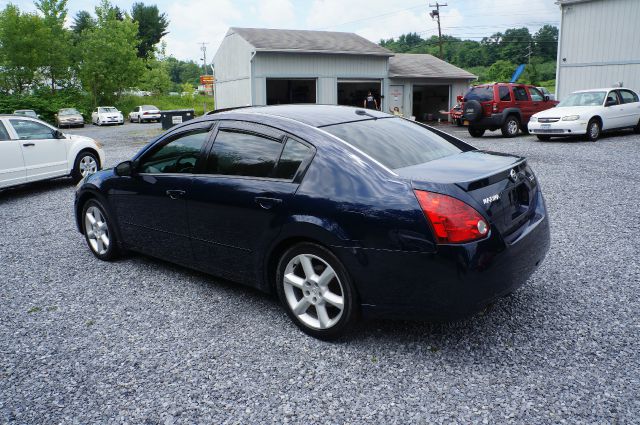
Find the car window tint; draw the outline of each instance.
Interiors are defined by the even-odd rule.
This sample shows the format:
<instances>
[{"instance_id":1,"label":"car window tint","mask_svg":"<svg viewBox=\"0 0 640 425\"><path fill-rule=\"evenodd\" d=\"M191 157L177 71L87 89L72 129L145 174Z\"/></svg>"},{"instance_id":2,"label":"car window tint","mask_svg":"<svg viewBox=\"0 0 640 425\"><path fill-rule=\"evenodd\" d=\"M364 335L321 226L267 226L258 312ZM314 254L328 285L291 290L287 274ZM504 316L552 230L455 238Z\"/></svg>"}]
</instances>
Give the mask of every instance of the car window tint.
<instances>
[{"instance_id":1,"label":"car window tint","mask_svg":"<svg viewBox=\"0 0 640 425\"><path fill-rule=\"evenodd\" d=\"M544 95L536 88L531 87L529 90L531 97L532 101L543 101L544 99Z\"/></svg>"},{"instance_id":2,"label":"car window tint","mask_svg":"<svg viewBox=\"0 0 640 425\"><path fill-rule=\"evenodd\" d=\"M185 134L182 134L153 153L148 157L143 159L140 166L140 173L193 173L202 148L208 137L208 130L203 129Z\"/></svg>"},{"instance_id":3,"label":"car window tint","mask_svg":"<svg viewBox=\"0 0 640 425\"><path fill-rule=\"evenodd\" d=\"M54 130L43 124L37 122L26 120L12 119L9 121L21 140L51 139L52 139Z\"/></svg>"},{"instance_id":4,"label":"car window tint","mask_svg":"<svg viewBox=\"0 0 640 425\"><path fill-rule=\"evenodd\" d=\"M0 123L0 141L5 141L10 140L9 134L8 133L3 123L1 121Z\"/></svg>"},{"instance_id":5,"label":"car window tint","mask_svg":"<svg viewBox=\"0 0 640 425\"><path fill-rule=\"evenodd\" d=\"M510 92L509 87L505 86L500 86L499 89L499 96L501 101L511 101L511 96Z\"/></svg>"},{"instance_id":6,"label":"car window tint","mask_svg":"<svg viewBox=\"0 0 640 425\"><path fill-rule=\"evenodd\" d=\"M638 96L637 94L628 90L620 90L619 92L621 96L623 104L624 103L634 103L639 101Z\"/></svg>"},{"instance_id":7,"label":"car window tint","mask_svg":"<svg viewBox=\"0 0 640 425\"><path fill-rule=\"evenodd\" d=\"M228 129L222 129L218 133L211 152L207 166L207 173L214 174L256 177L272 177L274 167L282 149L281 141L256 134Z\"/></svg>"},{"instance_id":8,"label":"car window tint","mask_svg":"<svg viewBox=\"0 0 640 425\"><path fill-rule=\"evenodd\" d=\"M528 101L529 99L525 88L523 87L514 87L513 90L516 101Z\"/></svg>"},{"instance_id":9,"label":"car window tint","mask_svg":"<svg viewBox=\"0 0 640 425\"><path fill-rule=\"evenodd\" d=\"M606 103L608 103L612 100L614 103L615 104L619 104L619 101L616 91L610 91L607 96Z\"/></svg>"},{"instance_id":10,"label":"car window tint","mask_svg":"<svg viewBox=\"0 0 640 425\"><path fill-rule=\"evenodd\" d=\"M390 169L396 169L423 163L462 152L461 150L450 143L443 138L416 123L400 118L386 118L384 119L370 120L339 124L322 128L364 152Z\"/></svg>"},{"instance_id":11,"label":"car window tint","mask_svg":"<svg viewBox=\"0 0 640 425\"><path fill-rule=\"evenodd\" d=\"M286 143L278 163L275 175L276 178L293 179L301 165L312 153L312 149L304 144L294 139L289 138Z\"/></svg>"},{"instance_id":12,"label":"car window tint","mask_svg":"<svg viewBox=\"0 0 640 425\"><path fill-rule=\"evenodd\" d=\"M463 101L475 100L480 101L489 101L493 100L494 95L493 86L486 86L484 87L475 87L470 89L464 96Z\"/></svg>"}]
</instances>

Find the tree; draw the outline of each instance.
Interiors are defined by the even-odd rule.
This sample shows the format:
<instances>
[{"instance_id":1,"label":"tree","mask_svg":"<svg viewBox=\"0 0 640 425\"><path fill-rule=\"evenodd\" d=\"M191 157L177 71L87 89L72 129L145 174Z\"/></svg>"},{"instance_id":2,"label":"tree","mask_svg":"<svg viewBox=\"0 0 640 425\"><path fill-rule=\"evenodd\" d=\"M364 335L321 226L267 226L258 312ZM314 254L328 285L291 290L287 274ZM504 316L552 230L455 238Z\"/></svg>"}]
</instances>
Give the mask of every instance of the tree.
<instances>
[{"instance_id":1,"label":"tree","mask_svg":"<svg viewBox=\"0 0 640 425\"><path fill-rule=\"evenodd\" d=\"M555 61L557 58L559 31L557 27L550 25L544 25L534 34L533 39L535 44L534 51L535 56L542 58L543 61Z\"/></svg>"},{"instance_id":2,"label":"tree","mask_svg":"<svg viewBox=\"0 0 640 425\"><path fill-rule=\"evenodd\" d=\"M74 22L71 28L74 33L75 34L79 35L85 30L93 28L97 25L95 20L88 11L83 10L78 12L77 12L74 18Z\"/></svg>"},{"instance_id":3,"label":"tree","mask_svg":"<svg viewBox=\"0 0 640 425\"><path fill-rule=\"evenodd\" d=\"M119 21L116 11L107 0L102 0L101 5L96 7L97 22L95 27L84 31L78 46L81 60L79 74L83 85L90 94L94 106L103 101L112 101L125 89L136 85L145 68L143 61L137 57L137 46L139 42L137 38L138 26L126 15Z\"/></svg>"},{"instance_id":4,"label":"tree","mask_svg":"<svg viewBox=\"0 0 640 425\"><path fill-rule=\"evenodd\" d=\"M499 82L502 81L510 81L511 77L516 69L516 65L508 61L502 60L497 60L489 69L487 75L490 80Z\"/></svg>"},{"instance_id":5,"label":"tree","mask_svg":"<svg viewBox=\"0 0 640 425\"><path fill-rule=\"evenodd\" d=\"M132 19L138 23L138 37L140 41L138 48L138 57L143 58L150 58L155 45L167 34L167 29L169 22L165 13L160 13L156 5L147 6L142 3L134 3L132 7Z\"/></svg>"},{"instance_id":6,"label":"tree","mask_svg":"<svg viewBox=\"0 0 640 425\"><path fill-rule=\"evenodd\" d=\"M500 58L513 63L522 64L527 62L528 58L529 47L533 45L533 39L529 31L526 27L515 29L515 28L506 30L499 43L500 51Z\"/></svg>"},{"instance_id":7,"label":"tree","mask_svg":"<svg viewBox=\"0 0 640 425\"><path fill-rule=\"evenodd\" d=\"M41 17L31 13L21 13L16 6L9 4L0 14L0 82L4 91L11 93L22 93L26 89L32 87L36 81L38 71L45 63L44 53L48 48L47 44L49 33Z\"/></svg>"},{"instance_id":8,"label":"tree","mask_svg":"<svg viewBox=\"0 0 640 425\"><path fill-rule=\"evenodd\" d=\"M67 0L40 0L35 2L36 7L44 16L44 25L48 31L47 46L43 53L45 65L42 73L50 80L52 93L56 91L56 83L70 77L71 55L70 48L71 40L68 32L64 27L65 20L67 15Z\"/></svg>"}]
</instances>

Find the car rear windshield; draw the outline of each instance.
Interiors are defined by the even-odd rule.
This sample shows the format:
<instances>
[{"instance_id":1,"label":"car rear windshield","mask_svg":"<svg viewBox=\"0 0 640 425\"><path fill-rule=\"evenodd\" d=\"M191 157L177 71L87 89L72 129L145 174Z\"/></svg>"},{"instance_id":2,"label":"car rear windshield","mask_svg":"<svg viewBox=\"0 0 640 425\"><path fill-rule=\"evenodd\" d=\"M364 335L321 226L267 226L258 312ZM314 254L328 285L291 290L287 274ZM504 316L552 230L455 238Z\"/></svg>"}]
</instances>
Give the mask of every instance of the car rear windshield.
<instances>
[{"instance_id":1,"label":"car rear windshield","mask_svg":"<svg viewBox=\"0 0 640 425\"><path fill-rule=\"evenodd\" d=\"M152 105L145 105L141 106L141 108L142 111L147 111L158 110L158 108Z\"/></svg>"},{"instance_id":2,"label":"car rear windshield","mask_svg":"<svg viewBox=\"0 0 640 425\"><path fill-rule=\"evenodd\" d=\"M481 102L486 101L492 101L494 96L493 86L485 86L483 87L475 87L470 89L465 95L463 100L466 101L472 100L476 100Z\"/></svg>"},{"instance_id":3,"label":"car rear windshield","mask_svg":"<svg viewBox=\"0 0 640 425\"><path fill-rule=\"evenodd\" d=\"M400 118L383 118L381 119L352 122L323 127L327 131L365 153L390 169L397 169L428 162L444 157L459 153L462 151L444 139L426 128L413 122Z\"/></svg>"}]
</instances>

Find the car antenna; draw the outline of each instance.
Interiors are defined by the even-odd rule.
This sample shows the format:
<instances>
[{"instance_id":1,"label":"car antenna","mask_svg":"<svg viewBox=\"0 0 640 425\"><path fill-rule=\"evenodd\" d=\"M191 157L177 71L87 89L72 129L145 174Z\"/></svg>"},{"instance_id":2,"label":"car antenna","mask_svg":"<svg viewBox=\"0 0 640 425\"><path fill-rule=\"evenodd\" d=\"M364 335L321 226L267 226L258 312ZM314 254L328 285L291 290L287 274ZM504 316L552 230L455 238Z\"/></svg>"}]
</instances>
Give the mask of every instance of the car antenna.
<instances>
[{"instance_id":1,"label":"car antenna","mask_svg":"<svg viewBox=\"0 0 640 425\"><path fill-rule=\"evenodd\" d=\"M357 109L355 112L357 115L366 116L372 117L375 121L376 120L379 118L371 114L366 111L361 109Z\"/></svg>"}]
</instances>

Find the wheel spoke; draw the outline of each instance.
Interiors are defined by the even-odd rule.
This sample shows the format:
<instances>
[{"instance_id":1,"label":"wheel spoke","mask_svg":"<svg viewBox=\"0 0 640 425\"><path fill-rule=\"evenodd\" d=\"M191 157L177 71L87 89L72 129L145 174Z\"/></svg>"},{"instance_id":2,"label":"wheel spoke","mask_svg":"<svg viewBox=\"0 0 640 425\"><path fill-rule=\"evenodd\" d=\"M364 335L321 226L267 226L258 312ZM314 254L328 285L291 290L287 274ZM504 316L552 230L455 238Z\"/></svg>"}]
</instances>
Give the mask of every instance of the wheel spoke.
<instances>
[{"instance_id":1,"label":"wheel spoke","mask_svg":"<svg viewBox=\"0 0 640 425\"><path fill-rule=\"evenodd\" d=\"M325 287L326 286L332 281L335 276L335 272L334 271L331 267L327 266L323 272L319 277L318 279L318 283L321 287Z\"/></svg>"},{"instance_id":2,"label":"wheel spoke","mask_svg":"<svg viewBox=\"0 0 640 425\"><path fill-rule=\"evenodd\" d=\"M310 303L304 298L302 298L296 305L292 310L295 315L300 315L304 313L309 309Z\"/></svg>"},{"instance_id":3,"label":"wheel spoke","mask_svg":"<svg viewBox=\"0 0 640 425\"><path fill-rule=\"evenodd\" d=\"M319 304L317 305L316 306L316 310L321 329L324 329L328 327L330 320L326 307L324 304Z\"/></svg>"},{"instance_id":4,"label":"wheel spoke","mask_svg":"<svg viewBox=\"0 0 640 425\"><path fill-rule=\"evenodd\" d=\"M87 220L89 221L91 225L93 225L95 224L97 220L96 219L93 215L92 213L88 212L86 215Z\"/></svg>"},{"instance_id":5,"label":"wheel spoke","mask_svg":"<svg viewBox=\"0 0 640 425\"><path fill-rule=\"evenodd\" d=\"M100 238L103 243L104 244L107 249L108 247L110 242L108 236L106 234L102 234Z\"/></svg>"},{"instance_id":6,"label":"wheel spoke","mask_svg":"<svg viewBox=\"0 0 640 425\"><path fill-rule=\"evenodd\" d=\"M97 246L97 250L96 250L98 254L101 254L103 251L104 250L104 246L103 242L101 238L97 238L96 241Z\"/></svg>"},{"instance_id":7,"label":"wheel spoke","mask_svg":"<svg viewBox=\"0 0 640 425\"><path fill-rule=\"evenodd\" d=\"M285 283L303 290L304 284L304 279L301 278L292 273L291 273L284 275L284 279Z\"/></svg>"},{"instance_id":8,"label":"wheel spoke","mask_svg":"<svg viewBox=\"0 0 640 425\"><path fill-rule=\"evenodd\" d=\"M305 255L300 257L300 262L303 268L304 273L307 280L311 279L311 277L315 274L311 260L308 256Z\"/></svg>"},{"instance_id":9,"label":"wheel spoke","mask_svg":"<svg viewBox=\"0 0 640 425\"><path fill-rule=\"evenodd\" d=\"M95 239L96 237L96 236L93 230L88 230L87 233L87 237L90 239Z\"/></svg>"},{"instance_id":10,"label":"wheel spoke","mask_svg":"<svg viewBox=\"0 0 640 425\"><path fill-rule=\"evenodd\" d=\"M322 295L325 301L330 304L341 310L344 308L344 302L343 297L335 294L331 292L327 291Z\"/></svg>"}]
</instances>

